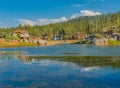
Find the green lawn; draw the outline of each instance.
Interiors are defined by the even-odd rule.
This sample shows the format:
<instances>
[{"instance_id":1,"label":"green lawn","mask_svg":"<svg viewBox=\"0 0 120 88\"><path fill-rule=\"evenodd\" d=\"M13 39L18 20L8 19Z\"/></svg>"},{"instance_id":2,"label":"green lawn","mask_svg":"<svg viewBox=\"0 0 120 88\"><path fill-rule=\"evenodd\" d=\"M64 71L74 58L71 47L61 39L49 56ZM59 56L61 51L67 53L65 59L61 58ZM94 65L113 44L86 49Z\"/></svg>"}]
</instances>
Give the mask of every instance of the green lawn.
<instances>
[{"instance_id":1,"label":"green lawn","mask_svg":"<svg viewBox=\"0 0 120 88\"><path fill-rule=\"evenodd\" d=\"M120 45L120 41L112 40L108 40L108 44L111 45L117 45L115 46Z\"/></svg>"}]
</instances>

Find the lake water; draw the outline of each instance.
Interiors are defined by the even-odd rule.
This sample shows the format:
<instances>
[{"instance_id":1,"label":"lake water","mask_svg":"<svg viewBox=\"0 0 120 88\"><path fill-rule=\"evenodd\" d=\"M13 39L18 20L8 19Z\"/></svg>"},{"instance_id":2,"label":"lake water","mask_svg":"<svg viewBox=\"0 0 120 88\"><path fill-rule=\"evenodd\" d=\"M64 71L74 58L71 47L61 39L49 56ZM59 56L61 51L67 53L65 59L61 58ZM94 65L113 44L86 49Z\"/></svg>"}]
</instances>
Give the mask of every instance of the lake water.
<instances>
[{"instance_id":1,"label":"lake water","mask_svg":"<svg viewBox=\"0 0 120 88\"><path fill-rule=\"evenodd\" d=\"M0 88L120 88L120 57L119 59L120 53L120 47L101 47L82 45L66 45L62 45L45 47L32 47L12 48L1 48L0 51ZM111 56L119 56L117 57L109 57ZM98 57L100 56L106 56L104 57ZM87 56L92 56L91 57L87 57L85 56ZM97 57L92 57L93 56L95 56Z\"/></svg>"},{"instance_id":2,"label":"lake water","mask_svg":"<svg viewBox=\"0 0 120 88\"><path fill-rule=\"evenodd\" d=\"M16 51L20 52L24 52L25 55L32 56L36 56L34 55L39 56L47 56L45 55L50 56L71 56L69 55L76 56L120 56L120 47L117 46L113 47L98 47L90 45L76 45L78 44L70 45L64 44L62 45L55 46L39 47L31 47L15 48L1 48L0 51L5 52L3 51L7 52L5 51L10 52L8 51L12 52L12 51L16 52L14 51L18 52Z\"/></svg>"}]
</instances>

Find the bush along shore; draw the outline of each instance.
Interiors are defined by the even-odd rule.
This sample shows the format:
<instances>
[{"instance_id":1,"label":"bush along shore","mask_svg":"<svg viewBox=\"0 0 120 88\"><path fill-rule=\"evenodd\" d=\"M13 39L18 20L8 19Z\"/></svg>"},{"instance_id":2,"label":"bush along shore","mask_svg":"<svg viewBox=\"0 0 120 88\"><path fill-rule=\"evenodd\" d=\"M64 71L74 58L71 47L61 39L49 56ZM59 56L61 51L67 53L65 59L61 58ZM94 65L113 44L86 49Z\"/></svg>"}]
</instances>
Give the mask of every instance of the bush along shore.
<instances>
[{"instance_id":1,"label":"bush along shore","mask_svg":"<svg viewBox=\"0 0 120 88\"><path fill-rule=\"evenodd\" d=\"M34 42L30 42L16 41L5 41L4 39L0 39L0 48L9 47L23 47L36 46L52 46L62 44L73 44L79 41L80 40L61 40L55 41L53 40L41 42L40 43ZM43 41L43 40L42 39L42 41Z\"/></svg>"},{"instance_id":2,"label":"bush along shore","mask_svg":"<svg viewBox=\"0 0 120 88\"><path fill-rule=\"evenodd\" d=\"M38 37L40 36L34 36L36 35L33 36L25 30L15 30L9 34L4 33L6 32L1 33L0 40L0 47L16 47L31 46L51 46L60 44L65 43L72 43L80 40L66 40L62 39L62 37L56 35L52 37L54 38L51 40L48 39L48 35L47 37L45 34L43 38Z\"/></svg>"},{"instance_id":3,"label":"bush along shore","mask_svg":"<svg viewBox=\"0 0 120 88\"><path fill-rule=\"evenodd\" d=\"M81 40L66 40L62 41L64 40L55 41L51 40L52 41L48 41L45 43L38 44L36 43L22 42L17 43L9 42L3 44L3 47L18 47L33 46L51 46L63 44L81 44L88 45L103 46L120 46L120 41L115 40L101 39L95 39L95 41L94 42L90 42ZM1 48L1 44L0 46Z\"/></svg>"},{"instance_id":4,"label":"bush along shore","mask_svg":"<svg viewBox=\"0 0 120 88\"><path fill-rule=\"evenodd\" d=\"M22 47L37 46L52 46L62 44L82 44L89 45L104 46L120 46L120 41L114 40L110 40L102 38L100 39L95 38L91 41L93 42L86 40L59 40L57 41L51 40L39 43L35 42L37 43L26 42L20 41L22 42L18 41L8 41L10 42L6 41L1 41L1 38L0 41L0 48L4 47L2 48L7 47Z\"/></svg>"}]
</instances>

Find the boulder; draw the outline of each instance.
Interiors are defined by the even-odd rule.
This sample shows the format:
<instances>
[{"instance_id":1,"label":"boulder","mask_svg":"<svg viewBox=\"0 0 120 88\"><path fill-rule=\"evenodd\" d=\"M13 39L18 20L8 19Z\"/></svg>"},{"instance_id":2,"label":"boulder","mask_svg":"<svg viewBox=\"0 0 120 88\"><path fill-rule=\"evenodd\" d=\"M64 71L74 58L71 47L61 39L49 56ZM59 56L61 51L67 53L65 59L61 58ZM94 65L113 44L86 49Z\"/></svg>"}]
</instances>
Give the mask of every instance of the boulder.
<instances>
[{"instance_id":1,"label":"boulder","mask_svg":"<svg viewBox=\"0 0 120 88\"><path fill-rule=\"evenodd\" d=\"M94 40L94 44L98 46L104 46L108 45L108 39L103 38L101 39L96 39Z\"/></svg>"}]
</instances>

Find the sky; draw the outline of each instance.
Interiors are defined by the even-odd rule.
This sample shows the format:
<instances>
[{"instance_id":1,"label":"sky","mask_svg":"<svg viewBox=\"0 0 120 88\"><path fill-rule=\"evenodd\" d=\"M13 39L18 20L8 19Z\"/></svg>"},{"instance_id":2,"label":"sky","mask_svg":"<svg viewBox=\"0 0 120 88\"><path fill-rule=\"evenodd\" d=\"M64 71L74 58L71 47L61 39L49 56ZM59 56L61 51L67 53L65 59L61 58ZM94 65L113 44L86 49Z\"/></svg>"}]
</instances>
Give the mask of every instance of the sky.
<instances>
[{"instance_id":1,"label":"sky","mask_svg":"<svg viewBox=\"0 0 120 88\"><path fill-rule=\"evenodd\" d=\"M104 14L116 12L120 10L120 0L1 0L0 3L0 27L14 27L18 25L19 24L30 24L31 26L36 25L46 25L51 23L55 23L67 21L70 19L72 19L81 16L92 16Z\"/></svg>"}]
</instances>

